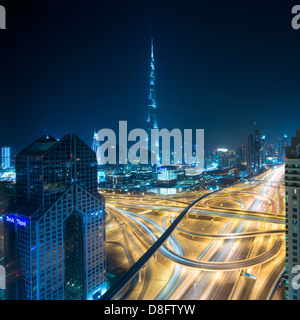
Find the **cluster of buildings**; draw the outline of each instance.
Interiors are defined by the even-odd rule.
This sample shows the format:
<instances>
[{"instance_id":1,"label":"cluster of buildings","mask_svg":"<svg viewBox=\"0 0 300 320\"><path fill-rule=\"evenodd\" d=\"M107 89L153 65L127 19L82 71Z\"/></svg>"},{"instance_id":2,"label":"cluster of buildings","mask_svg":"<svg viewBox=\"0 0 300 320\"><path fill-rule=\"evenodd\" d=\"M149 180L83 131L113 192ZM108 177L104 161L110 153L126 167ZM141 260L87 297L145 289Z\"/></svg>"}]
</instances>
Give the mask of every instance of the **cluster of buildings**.
<instances>
[{"instance_id":1,"label":"cluster of buildings","mask_svg":"<svg viewBox=\"0 0 300 320\"><path fill-rule=\"evenodd\" d=\"M138 163L130 163L123 165L118 163L113 165L109 164L102 165L98 163L98 180L100 187L107 191L130 192L147 192L161 194L173 194L200 184L205 178L201 176L201 172L193 172L193 170L189 170L189 166L183 165L174 165L174 152L171 152L171 158L170 165L164 166L153 164L146 165ZM156 96L155 81L155 67L154 58L153 39L151 45L150 76L146 126L148 137L151 137L151 129L158 129ZM91 147L96 153L101 144L95 130ZM148 150L151 150L151 138L148 139ZM113 147L117 149L121 147L117 146ZM149 151L149 156L151 158L151 152Z\"/></svg>"},{"instance_id":2,"label":"cluster of buildings","mask_svg":"<svg viewBox=\"0 0 300 320\"><path fill-rule=\"evenodd\" d=\"M250 176L252 173L259 172L263 166L270 164L283 164L285 159L285 149L287 145L287 135L284 135L283 139L279 138L275 147L273 144L267 144L265 135L261 135L260 130L255 129L253 134L248 134L246 142L246 152L247 172Z\"/></svg>"},{"instance_id":3,"label":"cluster of buildings","mask_svg":"<svg viewBox=\"0 0 300 320\"><path fill-rule=\"evenodd\" d=\"M16 167L17 181L16 186L17 198L13 205L8 206L3 219L5 243L4 250L4 263L6 271L6 282L5 299L36 300L77 299L97 299L106 291L105 242L105 200L98 191L98 166L95 152L77 136L68 134L59 140L45 135L27 147L16 156ZM285 178L286 200L286 299L299 300L299 293L292 281L295 272L293 268L299 264L299 245L300 237L298 228L300 187L300 130L297 130L296 137L292 138L292 145L286 148L286 171ZM157 186L164 188L173 187L184 179L184 172L175 166L157 167ZM145 170L139 170L147 176L142 179L149 179L152 173ZM129 177L123 177L125 185ZM226 153L225 149L216 151ZM5 292L0 290L2 297Z\"/></svg>"},{"instance_id":4,"label":"cluster of buildings","mask_svg":"<svg viewBox=\"0 0 300 320\"><path fill-rule=\"evenodd\" d=\"M230 150L223 148L211 149L206 152L205 153L205 171L222 170L226 170L232 168L232 167L245 162L245 150L244 146L241 146L235 150Z\"/></svg>"},{"instance_id":5,"label":"cluster of buildings","mask_svg":"<svg viewBox=\"0 0 300 320\"><path fill-rule=\"evenodd\" d=\"M261 134L259 129L255 129L253 133L248 135L246 139L246 144L238 147L234 150L229 150L225 148L219 148L208 150L204 152L204 173L191 174L188 167L183 165L176 165L172 159L168 166L132 164L120 165L121 164L111 165L98 165L98 181L101 187L107 191L130 192L151 192L159 194L170 194L179 192L203 185L209 179L209 175L222 173L239 178L243 178L259 172L264 169L265 166L284 163L285 153L285 148L287 144L287 136L285 135L282 139L278 139L277 145L267 144L266 136ZM158 129L155 78L155 71L153 39L151 45L150 76L147 116L146 125L149 138L151 129ZM101 145L95 129L91 148L96 152Z\"/></svg>"},{"instance_id":6,"label":"cluster of buildings","mask_svg":"<svg viewBox=\"0 0 300 320\"><path fill-rule=\"evenodd\" d=\"M174 194L199 185L206 179L202 174L195 174L186 169L184 166L166 165L161 166L157 165L152 165L146 166L129 164L131 165L98 165L98 180L100 189L108 192L129 193L145 193L168 194Z\"/></svg>"},{"instance_id":7,"label":"cluster of buildings","mask_svg":"<svg viewBox=\"0 0 300 320\"><path fill-rule=\"evenodd\" d=\"M238 147L234 150L229 150L224 148L212 149L205 152L205 171L222 170L227 170L239 166L241 167L240 177L244 177L260 171L263 166L278 164L283 164L285 159L285 149L287 145L287 135L278 139L276 145L267 143L266 139L266 135L260 133L261 130L255 129L253 134L249 134L246 138L246 144Z\"/></svg>"},{"instance_id":8,"label":"cluster of buildings","mask_svg":"<svg viewBox=\"0 0 300 320\"><path fill-rule=\"evenodd\" d=\"M234 150L219 148L207 150L204 154L204 171L200 174L191 174L185 165L172 165L164 166L152 165L147 166L138 164L116 165L98 165L98 181L101 187L109 191L129 192L152 192L160 194L164 194L177 193L189 189L193 186L198 186L205 183L207 175L216 174L226 174L231 175L237 178L243 178L262 171L268 166L273 165L283 164L285 159L285 149L287 145L287 136L280 138L275 146L266 142L266 136L261 134L259 130L255 129L253 134L247 135L246 144L240 146ZM91 148L96 152L101 143L97 139L97 134L95 131Z\"/></svg>"},{"instance_id":9,"label":"cluster of buildings","mask_svg":"<svg viewBox=\"0 0 300 320\"><path fill-rule=\"evenodd\" d=\"M287 135L278 139L276 144L268 144L266 140L266 135L260 133L260 130L255 129L253 134L249 134L246 138L246 144L238 147L234 150L229 150L224 148L212 149L205 152L205 171L220 170L227 170L240 165L240 177L243 177L251 175L262 170L263 166L278 164L283 164L285 159L285 149L287 145Z\"/></svg>"}]
</instances>

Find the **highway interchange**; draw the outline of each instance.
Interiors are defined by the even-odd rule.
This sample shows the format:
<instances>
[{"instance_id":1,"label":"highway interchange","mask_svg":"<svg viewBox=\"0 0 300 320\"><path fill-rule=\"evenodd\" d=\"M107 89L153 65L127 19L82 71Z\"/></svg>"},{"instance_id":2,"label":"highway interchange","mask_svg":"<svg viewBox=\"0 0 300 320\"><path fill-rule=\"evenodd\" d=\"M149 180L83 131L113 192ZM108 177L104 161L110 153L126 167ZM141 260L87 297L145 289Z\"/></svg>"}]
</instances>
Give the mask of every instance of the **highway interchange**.
<instances>
[{"instance_id":1,"label":"highway interchange","mask_svg":"<svg viewBox=\"0 0 300 320\"><path fill-rule=\"evenodd\" d=\"M271 169L251 180L241 182L227 189L208 196L193 207L153 258L149 260L141 271L118 295L116 299L182 300L223 299L243 300L252 299L270 299L277 282L285 267L285 221L284 186L281 182L284 178L284 166ZM171 224L181 211L207 191L181 193L170 196L105 194L107 217L106 226L108 273L121 275L140 258Z\"/></svg>"}]
</instances>

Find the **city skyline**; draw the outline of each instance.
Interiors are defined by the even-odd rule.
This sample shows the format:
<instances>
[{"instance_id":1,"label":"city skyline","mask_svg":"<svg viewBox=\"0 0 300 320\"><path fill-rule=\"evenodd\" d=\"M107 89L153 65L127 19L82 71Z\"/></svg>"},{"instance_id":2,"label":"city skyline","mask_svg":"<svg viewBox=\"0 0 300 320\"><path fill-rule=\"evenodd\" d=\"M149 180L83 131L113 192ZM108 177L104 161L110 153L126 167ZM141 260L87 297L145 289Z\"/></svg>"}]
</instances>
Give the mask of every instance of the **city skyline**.
<instances>
[{"instance_id":1,"label":"city skyline","mask_svg":"<svg viewBox=\"0 0 300 320\"><path fill-rule=\"evenodd\" d=\"M6 122L1 128L1 145L13 145L13 155L21 150L20 133L26 144L42 135L45 129L57 138L70 131L81 136L86 143L90 142L93 128L116 128L119 120L127 120L130 127L144 127L147 114L147 101L149 89L150 57L150 39L154 38L156 71L157 113L160 128L197 128L205 130L205 149L224 147L230 149L246 144L246 137L252 130L254 122L272 144L286 133L291 138L299 118L288 119L282 112L287 106L291 111L297 109L297 94L298 82L296 69L297 33L290 26L290 8L278 1L272 2L271 13L266 5L254 5L246 10L251 18L245 24L239 13L243 7L242 3L235 6L219 4L220 11L227 13L224 17L214 10L215 5L198 5L192 1L190 6L184 5L143 1L125 7L121 2L114 6L104 3L96 5L88 2L81 16L78 8L72 7L71 15L65 18L66 6L47 8L49 16L56 14L56 26L50 26L47 19L42 22L37 18L46 10L43 4L18 8L12 3L6 6L11 13L6 34L0 35L7 46L1 64L3 81L1 86L4 107L3 116L8 119L17 114L13 122ZM68 25L80 16L80 31L77 24L72 32ZM22 40L17 34L21 24L24 31ZM163 18L167 10L170 14L167 26ZM29 120L35 124L29 130L24 127ZM86 18L92 7L95 11L88 22ZM41 30L34 29L37 22ZM19 95L13 94L17 87ZM225 33L230 31L230 39ZM282 123L290 123L287 128Z\"/></svg>"}]
</instances>

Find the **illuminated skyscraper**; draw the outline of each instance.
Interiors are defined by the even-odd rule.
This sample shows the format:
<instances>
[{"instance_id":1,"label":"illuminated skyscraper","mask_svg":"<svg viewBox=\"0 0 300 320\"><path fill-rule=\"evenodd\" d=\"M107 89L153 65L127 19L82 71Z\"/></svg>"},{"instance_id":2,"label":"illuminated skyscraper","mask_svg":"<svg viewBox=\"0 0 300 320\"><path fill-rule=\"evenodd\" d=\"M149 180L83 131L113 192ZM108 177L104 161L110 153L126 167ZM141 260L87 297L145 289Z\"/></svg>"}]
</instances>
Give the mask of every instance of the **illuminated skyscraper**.
<instances>
[{"instance_id":1,"label":"illuminated skyscraper","mask_svg":"<svg viewBox=\"0 0 300 320\"><path fill-rule=\"evenodd\" d=\"M283 139L279 138L277 142L277 151L278 163L282 164L283 162L284 164L285 156L285 150L287 146L287 134L286 136L285 134Z\"/></svg>"},{"instance_id":2,"label":"illuminated skyscraper","mask_svg":"<svg viewBox=\"0 0 300 320\"><path fill-rule=\"evenodd\" d=\"M242 145L243 146L239 146L236 150L236 159L238 163L242 162L242 163L246 161L245 151L245 147Z\"/></svg>"},{"instance_id":3,"label":"illuminated skyscraper","mask_svg":"<svg viewBox=\"0 0 300 320\"><path fill-rule=\"evenodd\" d=\"M288 138L286 134L285 134L283 140L283 144L285 149L287 146Z\"/></svg>"},{"instance_id":4,"label":"illuminated skyscraper","mask_svg":"<svg viewBox=\"0 0 300 320\"><path fill-rule=\"evenodd\" d=\"M97 154L98 147L100 146L100 140L99 142L97 134L96 129L94 132L92 144L92 147L91 147L93 151Z\"/></svg>"},{"instance_id":5,"label":"illuminated skyscraper","mask_svg":"<svg viewBox=\"0 0 300 320\"><path fill-rule=\"evenodd\" d=\"M51 136L43 136L25 149L16 156L16 178L17 202L6 211L4 221L5 248L4 253L7 279L6 284L6 299L17 300L36 300L89 299L97 298L103 292L105 277L105 209L104 198L97 192L97 166L95 153L81 140L75 135L67 135L58 141Z\"/></svg>"},{"instance_id":6,"label":"illuminated skyscraper","mask_svg":"<svg viewBox=\"0 0 300 320\"><path fill-rule=\"evenodd\" d=\"M261 142L260 131L257 129L255 129L254 132L254 171L256 172L260 171L261 167Z\"/></svg>"},{"instance_id":7,"label":"illuminated skyscraper","mask_svg":"<svg viewBox=\"0 0 300 320\"><path fill-rule=\"evenodd\" d=\"M261 157L260 155L261 159L261 164L266 164L267 158L267 148L266 137L267 136L263 135L261 137L261 147L260 151Z\"/></svg>"},{"instance_id":8,"label":"illuminated skyscraper","mask_svg":"<svg viewBox=\"0 0 300 320\"><path fill-rule=\"evenodd\" d=\"M246 145L246 152L247 170L247 174L250 175L253 173L254 169L254 142L253 135L251 134L247 136Z\"/></svg>"},{"instance_id":9,"label":"illuminated skyscraper","mask_svg":"<svg viewBox=\"0 0 300 320\"><path fill-rule=\"evenodd\" d=\"M286 209L286 300L299 300L300 298L299 290L297 287L299 280L292 279L300 272L296 269L293 273L293 268L299 266L300 262L300 252L299 248L300 240L299 223L300 201L300 128L296 132L296 137L292 137L291 146L286 147L285 172Z\"/></svg>"},{"instance_id":10,"label":"illuminated skyscraper","mask_svg":"<svg viewBox=\"0 0 300 320\"><path fill-rule=\"evenodd\" d=\"M254 135L251 134L247 136L246 147L246 151L247 171L248 175L252 174L254 172L260 171L261 167L261 142L260 131L257 129L254 130Z\"/></svg>"},{"instance_id":11,"label":"illuminated skyscraper","mask_svg":"<svg viewBox=\"0 0 300 320\"><path fill-rule=\"evenodd\" d=\"M150 67L151 65L150 78L150 88L148 102L148 106L147 127L148 134L149 140L151 135L150 136L151 129L158 129L157 118L157 110L156 99L155 78L155 71L154 58L154 54L153 39L151 39L151 60Z\"/></svg>"},{"instance_id":12,"label":"illuminated skyscraper","mask_svg":"<svg viewBox=\"0 0 300 320\"><path fill-rule=\"evenodd\" d=\"M11 168L11 150L10 146L6 146L1 148L1 165L2 169L7 169Z\"/></svg>"},{"instance_id":13,"label":"illuminated skyscraper","mask_svg":"<svg viewBox=\"0 0 300 320\"><path fill-rule=\"evenodd\" d=\"M267 157L272 158L276 156L276 152L274 148L274 145L272 144L270 144L267 149Z\"/></svg>"}]
</instances>

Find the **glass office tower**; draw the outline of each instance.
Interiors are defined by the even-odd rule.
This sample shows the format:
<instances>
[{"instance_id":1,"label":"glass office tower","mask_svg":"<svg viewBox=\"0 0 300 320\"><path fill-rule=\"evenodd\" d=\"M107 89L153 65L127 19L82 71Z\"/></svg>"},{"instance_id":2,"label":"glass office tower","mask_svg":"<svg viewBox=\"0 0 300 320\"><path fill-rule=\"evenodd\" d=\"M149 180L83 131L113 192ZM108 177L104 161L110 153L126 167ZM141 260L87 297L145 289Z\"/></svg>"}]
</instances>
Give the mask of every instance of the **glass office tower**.
<instances>
[{"instance_id":1,"label":"glass office tower","mask_svg":"<svg viewBox=\"0 0 300 320\"><path fill-rule=\"evenodd\" d=\"M97 191L97 167L96 154L81 140L75 135L68 134L59 141L50 136L43 136L16 156L16 176L17 202L13 207L9 207L4 217L4 248L6 272L6 299L52 300L63 299L94 299L100 296L105 286L105 206L104 199Z\"/></svg>"}]
</instances>

